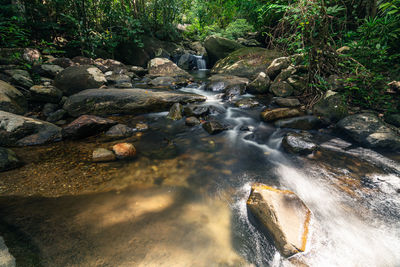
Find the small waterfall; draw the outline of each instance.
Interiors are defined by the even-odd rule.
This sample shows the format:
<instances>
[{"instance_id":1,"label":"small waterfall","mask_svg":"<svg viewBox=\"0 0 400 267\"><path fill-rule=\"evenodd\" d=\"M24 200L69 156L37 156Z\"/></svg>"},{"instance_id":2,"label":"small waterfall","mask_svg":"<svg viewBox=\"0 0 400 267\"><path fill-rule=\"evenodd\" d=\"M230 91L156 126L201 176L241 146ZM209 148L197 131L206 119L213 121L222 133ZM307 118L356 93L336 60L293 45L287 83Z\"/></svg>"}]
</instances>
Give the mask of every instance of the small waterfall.
<instances>
[{"instance_id":1,"label":"small waterfall","mask_svg":"<svg viewBox=\"0 0 400 267\"><path fill-rule=\"evenodd\" d=\"M196 61L197 69L200 70L206 70L206 62L204 58L202 57L204 56L193 55Z\"/></svg>"}]
</instances>

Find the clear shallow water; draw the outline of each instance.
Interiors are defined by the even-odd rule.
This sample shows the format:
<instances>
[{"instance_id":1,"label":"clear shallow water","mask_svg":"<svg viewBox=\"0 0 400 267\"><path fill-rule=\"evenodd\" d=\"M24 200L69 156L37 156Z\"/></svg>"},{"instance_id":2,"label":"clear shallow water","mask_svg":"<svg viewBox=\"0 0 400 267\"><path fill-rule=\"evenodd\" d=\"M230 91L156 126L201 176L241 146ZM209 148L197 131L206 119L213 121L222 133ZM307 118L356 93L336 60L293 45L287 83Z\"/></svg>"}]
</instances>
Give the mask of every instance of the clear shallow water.
<instances>
[{"instance_id":1,"label":"clear shallow water","mask_svg":"<svg viewBox=\"0 0 400 267\"><path fill-rule=\"evenodd\" d=\"M166 113L158 113L125 120L128 125L141 120L149 124L150 130L132 140L139 151L138 158L132 162L119 162L102 165L110 179L86 193L70 196L48 197L6 196L0 197L0 213L4 231L10 232L8 238L13 245L10 249L18 249L16 259L37 256L41 266L291 266L292 262L281 258L271 243L248 219L246 204L252 182L260 182L294 191L306 203L313 213L312 230L307 251L298 258L310 266L400 266L400 202L399 163L371 150L358 148L334 136L322 135L318 141L329 151L323 150L308 158L299 158L284 153L280 146L284 131L258 121L260 109L242 110L223 102L213 93L205 92L200 88L186 88L181 90L207 95L208 101L202 105L213 105L213 116L230 125L229 131L211 137L200 127L187 128L182 121L172 122L165 119ZM99 143L87 144L81 143L67 144L77 149L88 146L88 152ZM78 171L73 174L84 179L95 179ZM74 154L74 160L89 164Z\"/></svg>"}]
</instances>

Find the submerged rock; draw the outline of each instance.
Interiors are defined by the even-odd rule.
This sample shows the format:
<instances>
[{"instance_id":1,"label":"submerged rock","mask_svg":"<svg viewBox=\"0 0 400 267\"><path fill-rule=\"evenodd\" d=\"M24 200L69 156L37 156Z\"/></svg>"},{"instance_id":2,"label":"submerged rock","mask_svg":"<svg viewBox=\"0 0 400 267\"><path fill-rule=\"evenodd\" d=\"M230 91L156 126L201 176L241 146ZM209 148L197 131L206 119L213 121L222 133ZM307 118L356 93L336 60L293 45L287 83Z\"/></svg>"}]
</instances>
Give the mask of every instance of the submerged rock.
<instances>
[{"instance_id":1,"label":"submerged rock","mask_svg":"<svg viewBox=\"0 0 400 267\"><path fill-rule=\"evenodd\" d=\"M275 109L267 109L261 112L261 117L263 121L268 122L286 118L298 116L300 115L300 111L296 109L284 108L279 108Z\"/></svg>"},{"instance_id":2,"label":"submerged rock","mask_svg":"<svg viewBox=\"0 0 400 267\"><path fill-rule=\"evenodd\" d=\"M0 266L3 267L14 267L16 266L16 262L15 259L10 253L2 237L0 237Z\"/></svg>"},{"instance_id":3,"label":"submerged rock","mask_svg":"<svg viewBox=\"0 0 400 267\"><path fill-rule=\"evenodd\" d=\"M54 84L57 88L61 90L64 94L68 96L77 93L86 89L98 88L105 84L107 81L103 73L96 67L89 65L83 65L79 66L72 66L67 68L61 72L55 77Z\"/></svg>"},{"instance_id":4,"label":"submerged rock","mask_svg":"<svg viewBox=\"0 0 400 267\"><path fill-rule=\"evenodd\" d=\"M116 160L116 155L111 151L107 149L103 148L97 148L93 151L92 158L93 162L108 162Z\"/></svg>"},{"instance_id":5,"label":"submerged rock","mask_svg":"<svg viewBox=\"0 0 400 267\"><path fill-rule=\"evenodd\" d=\"M18 167L21 165L15 153L15 152L10 149L0 147L0 172L10 170ZM2 265L0 263L0 265L1 267Z\"/></svg>"},{"instance_id":6,"label":"submerged rock","mask_svg":"<svg viewBox=\"0 0 400 267\"><path fill-rule=\"evenodd\" d=\"M305 155L310 154L315 151L318 147L316 144L311 141L309 136L305 134L293 133L289 133L287 134L286 134L282 141L282 146L289 152L295 154Z\"/></svg>"},{"instance_id":7,"label":"submerged rock","mask_svg":"<svg viewBox=\"0 0 400 267\"><path fill-rule=\"evenodd\" d=\"M114 140L119 139L127 138L133 135L133 129L123 124L118 124L113 126L105 133L106 137L107 137Z\"/></svg>"},{"instance_id":8,"label":"submerged rock","mask_svg":"<svg viewBox=\"0 0 400 267\"><path fill-rule=\"evenodd\" d=\"M4 111L18 114L22 114L26 112L27 108L27 103L25 98L23 94L14 87L11 85L5 82L0 80L0 110Z\"/></svg>"},{"instance_id":9,"label":"submerged rock","mask_svg":"<svg viewBox=\"0 0 400 267\"><path fill-rule=\"evenodd\" d=\"M43 121L36 119L26 117L2 111L0 111L0 145L5 146L12 146L17 145L21 146L40 145L47 143L61 140L61 128L58 127L48 122Z\"/></svg>"},{"instance_id":10,"label":"submerged rock","mask_svg":"<svg viewBox=\"0 0 400 267\"><path fill-rule=\"evenodd\" d=\"M184 108L184 115L190 117L190 116L199 117L204 116L209 114L210 112L209 106L201 105L190 105L185 107Z\"/></svg>"},{"instance_id":11,"label":"submerged rock","mask_svg":"<svg viewBox=\"0 0 400 267\"><path fill-rule=\"evenodd\" d=\"M127 159L132 158L136 156L136 149L133 144L127 143L120 143L113 146L113 150L118 159Z\"/></svg>"},{"instance_id":12,"label":"submerged rock","mask_svg":"<svg viewBox=\"0 0 400 267\"><path fill-rule=\"evenodd\" d=\"M309 227L311 216L311 212L299 197L293 192L286 190L280 190L261 184L253 184L250 196L247 202L247 206L251 212L272 237L277 248L284 257L289 257L301 252L305 251L308 239Z\"/></svg>"},{"instance_id":13,"label":"submerged rock","mask_svg":"<svg viewBox=\"0 0 400 267\"><path fill-rule=\"evenodd\" d=\"M392 150L400 150L400 136L393 130L389 127L377 116L371 113L364 113L349 116L345 118L338 122L337 126L356 141L368 147L375 148L384 148Z\"/></svg>"},{"instance_id":14,"label":"submerged rock","mask_svg":"<svg viewBox=\"0 0 400 267\"><path fill-rule=\"evenodd\" d=\"M69 98L64 105L64 109L67 110L70 115L75 117L84 114L102 115L123 114L139 114L149 112L165 111L169 109L173 104L178 102L182 104L205 101L205 96L177 91L173 91L149 89L136 89L98 89L86 90L70 97Z\"/></svg>"},{"instance_id":15,"label":"submerged rock","mask_svg":"<svg viewBox=\"0 0 400 267\"><path fill-rule=\"evenodd\" d=\"M167 116L168 119L175 120L180 120L184 117L182 115L183 109L182 105L179 103L175 103L171 108Z\"/></svg>"},{"instance_id":16,"label":"submerged rock","mask_svg":"<svg viewBox=\"0 0 400 267\"><path fill-rule=\"evenodd\" d=\"M322 117L329 122L336 122L342 119L347 116L348 112L348 108L343 96L337 93L332 91L328 91L323 98L316 103L313 107L313 113L318 116Z\"/></svg>"},{"instance_id":17,"label":"submerged rock","mask_svg":"<svg viewBox=\"0 0 400 267\"><path fill-rule=\"evenodd\" d=\"M67 138L71 138L76 139L83 138L98 134L109 129L112 126L118 124L115 121L91 115L83 115L78 118L65 127L63 129L63 136Z\"/></svg>"},{"instance_id":18,"label":"submerged rock","mask_svg":"<svg viewBox=\"0 0 400 267\"><path fill-rule=\"evenodd\" d=\"M311 116L303 116L286 119L279 120L275 122L275 126L281 128L288 128L304 130L308 130L317 129L323 126L323 125L322 121L318 118L310 115Z\"/></svg>"},{"instance_id":19,"label":"submerged rock","mask_svg":"<svg viewBox=\"0 0 400 267\"><path fill-rule=\"evenodd\" d=\"M211 120L206 122L201 126L203 126L203 130L204 128L208 133L212 135L217 134L224 131L228 129L226 126L215 120Z\"/></svg>"}]
</instances>

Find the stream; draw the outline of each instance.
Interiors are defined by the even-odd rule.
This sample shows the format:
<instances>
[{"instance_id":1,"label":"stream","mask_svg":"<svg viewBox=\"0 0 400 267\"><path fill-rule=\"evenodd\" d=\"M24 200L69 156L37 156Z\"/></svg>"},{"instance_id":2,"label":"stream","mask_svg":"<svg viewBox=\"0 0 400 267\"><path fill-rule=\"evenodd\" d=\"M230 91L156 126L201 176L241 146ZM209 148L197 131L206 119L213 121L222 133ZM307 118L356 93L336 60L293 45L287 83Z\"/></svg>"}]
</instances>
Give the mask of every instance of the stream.
<instances>
[{"instance_id":1,"label":"stream","mask_svg":"<svg viewBox=\"0 0 400 267\"><path fill-rule=\"evenodd\" d=\"M13 191L0 182L0 231L20 266L286 266L299 266L303 263L309 266L400 266L400 160L398 156L359 147L333 131L313 131L315 140L322 148L312 155L305 157L286 153L280 145L284 134L294 130L280 129L259 120L261 108L241 109L221 100L215 92L204 91L204 86L198 85L179 90L205 95L208 100L200 105L211 106L212 116L229 126L229 130L217 135L209 135L201 126L187 127L184 120L174 121L166 119L167 112L120 118L129 126L142 121L149 125L149 129L127 140L133 142L138 151L137 160L95 164L86 158L102 142L93 139L71 142L63 142L43 147L30 148L25 157L28 163L20 169L3 174L5 181L15 182ZM295 192L312 211L311 230L306 252L289 260L281 258L271 242L249 219L246 203L253 182L259 182ZM55 196L40 193L56 187L58 180L70 176ZM204 71L196 73L198 79L208 75ZM25 153L23 149L16 149L17 154ZM42 188L35 191L33 187Z\"/></svg>"}]
</instances>

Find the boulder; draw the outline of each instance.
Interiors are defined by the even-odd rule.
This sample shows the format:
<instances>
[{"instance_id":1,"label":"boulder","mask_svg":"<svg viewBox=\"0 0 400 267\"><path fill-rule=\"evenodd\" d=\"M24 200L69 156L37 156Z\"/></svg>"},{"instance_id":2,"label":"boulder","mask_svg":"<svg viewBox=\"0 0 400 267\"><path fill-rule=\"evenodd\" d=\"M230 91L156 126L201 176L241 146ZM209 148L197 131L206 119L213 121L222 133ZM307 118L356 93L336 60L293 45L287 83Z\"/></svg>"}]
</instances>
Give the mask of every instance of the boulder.
<instances>
[{"instance_id":1,"label":"boulder","mask_svg":"<svg viewBox=\"0 0 400 267\"><path fill-rule=\"evenodd\" d=\"M312 110L314 114L321 117L328 122L334 123L342 119L347 116L348 112L348 108L343 96L335 92L329 90L322 99L321 99L314 105Z\"/></svg>"},{"instance_id":2,"label":"boulder","mask_svg":"<svg viewBox=\"0 0 400 267\"><path fill-rule=\"evenodd\" d=\"M88 65L82 65L80 66L73 66L67 68L56 76L54 82L55 87L61 90L64 94L68 96L77 93L86 89L98 88L106 83L107 81L103 73L96 67Z\"/></svg>"},{"instance_id":3,"label":"boulder","mask_svg":"<svg viewBox=\"0 0 400 267\"><path fill-rule=\"evenodd\" d=\"M117 86L126 83L131 84L132 80L129 76L125 74L113 73L110 75L105 75L106 80L108 85L113 85Z\"/></svg>"},{"instance_id":4,"label":"boulder","mask_svg":"<svg viewBox=\"0 0 400 267\"><path fill-rule=\"evenodd\" d=\"M0 239L0 266L3 267L16 267L16 263L15 259L10 253L6 245L5 244L4 240L1 236Z\"/></svg>"},{"instance_id":5,"label":"boulder","mask_svg":"<svg viewBox=\"0 0 400 267\"><path fill-rule=\"evenodd\" d=\"M50 122L56 122L62 120L66 116L67 112L63 109L59 109L59 110L53 112L48 115L46 120Z\"/></svg>"},{"instance_id":6,"label":"boulder","mask_svg":"<svg viewBox=\"0 0 400 267\"><path fill-rule=\"evenodd\" d=\"M196 62L197 62L195 57L192 54L188 53L184 53L179 59L177 64L178 66L179 67L185 70L191 70L196 68L197 66Z\"/></svg>"},{"instance_id":7,"label":"boulder","mask_svg":"<svg viewBox=\"0 0 400 267\"><path fill-rule=\"evenodd\" d=\"M118 124L115 121L91 115L83 115L78 118L63 128L63 137L68 138L76 139L83 138L98 134L102 132L106 131L112 126Z\"/></svg>"},{"instance_id":8,"label":"boulder","mask_svg":"<svg viewBox=\"0 0 400 267\"><path fill-rule=\"evenodd\" d=\"M293 87L294 91L293 90L293 95L298 96L303 94L303 93L307 88L307 82L306 78L300 76L294 75L293 75L287 79L286 82Z\"/></svg>"},{"instance_id":9,"label":"boulder","mask_svg":"<svg viewBox=\"0 0 400 267\"><path fill-rule=\"evenodd\" d=\"M290 58L288 57L281 57L274 59L268 67L267 69L267 73L270 78L273 79L284 69L288 68L291 62Z\"/></svg>"},{"instance_id":10,"label":"boulder","mask_svg":"<svg viewBox=\"0 0 400 267\"><path fill-rule=\"evenodd\" d=\"M118 139L122 139L130 137L133 133L133 129L123 124L119 124L112 126L105 134L105 136L109 138L114 140Z\"/></svg>"},{"instance_id":11,"label":"boulder","mask_svg":"<svg viewBox=\"0 0 400 267\"><path fill-rule=\"evenodd\" d=\"M284 69L275 77L274 82L278 82L285 81L289 78L297 73L297 69L292 65L290 65L290 66Z\"/></svg>"},{"instance_id":12,"label":"boulder","mask_svg":"<svg viewBox=\"0 0 400 267\"><path fill-rule=\"evenodd\" d=\"M175 120L180 120L184 117L182 115L183 109L182 105L179 103L175 103L171 108L167 116L168 119Z\"/></svg>"},{"instance_id":13,"label":"boulder","mask_svg":"<svg viewBox=\"0 0 400 267\"><path fill-rule=\"evenodd\" d=\"M84 114L101 115L124 114L131 114L133 115L151 112L166 111L175 103L185 104L204 101L207 99L203 96L186 92L148 89L141 89L137 88L131 89L96 89L86 90L74 95L70 96L64 105L64 109L67 110L70 115L76 117Z\"/></svg>"},{"instance_id":14,"label":"boulder","mask_svg":"<svg viewBox=\"0 0 400 267\"><path fill-rule=\"evenodd\" d=\"M113 150L118 159L127 159L135 157L137 152L136 153L136 149L133 144L127 143L120 143L113 146Z\"/></svg>"},{"instance_id":15,"label":"boulder","mask_svg":"<svg viewBox=\"0 0 400 267\"><path fill-rule=\"evenodd\" d=\"M25 70L16 69L12 69L10 70L6 70L3 72L10 76L10 81L12 84L26 88L29 88L34 85L34 83L29 73Z\"/></svg>"},{"instance_id":16,"label":"boulder","mask_svg":"<svg viewBox=\"0 0 400 267\"><path fill-rule=\"evenodd\" d=\"M27 108L27 103L25 98L23 94L18 90L16 88L5 82L0 80L0 110L1 110L17 114L23 114L26 112Z\"/></svg>"},{"instance_id":17,"label":"boulder","mask_svg":"<svg viewBox=\"0 0 400 267\"><path fill-rule=\"evenodd\" d=\"M400 150L400 136L393 130L389 127L379 118L375 114L369 113L363 113L346 117L338 122L337 127L343 131L355 140L365 146L373 148L384 148L392 150Z\"/></svg>"},{"instance_id":18,"label":"boulder","mask_svg":"<svg viewBox=\"0 0 400 267\"><path fill-rule=\"evenodd\" d=\"M51 63L59 66L65 69L66 68L73 66L75 64L71 59L67 58L56 58L53 60L51 60Z\"/></svg>"},{"instance_id":19,"label":"boulder","mask_svg":"<svg viewBox=\"0 0 400 267\"><path fill-rule=\"evenodd\" d=\"M94 65L100 69L103 73L109 71L111 71L125 67L124 66L124 64L119 61L112 59L103 59L99 58L94 61Z\"/></svg>"},{"instance_id":20,"label":"boulder","mask_svg":"<svg viewBox=\"0 0 400 267\"><path fill-rule=\"evenodd\" d=\"M223 95L223 99L230 100L231 100L239 96L244 94L246 90L246 85L244 84L237 84L235 85L231 85L227 86L225 91Z\"/></svg>"},{"instance_id":21,"label":"boulder","mask_svg":"<svg viewBox=\"0 0 400 267\"><path fill-rule=\"evenodd\" d=\"M293 87L288 83L285 81L281 81L277 82L273 82L270 87L270 91L276 96L281 97L287 97L292 95L294 91Z\"/></svg>"},{"instance_id":22,"label":"boulder","mask_svg":"<svg viewBox=\"0 0 400 267\"><path fill-rule=\"evenodd\" d=\"M35 85L30 88L31 96L31 100L39 102L52 103L57 104L59 103L61 99L63 94L60 90L55 87L50 85L46 86L40 85Z\"/></svg>"},{"instance_id":23,"label":"boulder","mask_svg":"<svg viewBox=\"0 0 400 267\"><path fill-rule=\"evenodd\" d=\"M185 107L184 108L184 115L188 117L199 117L207 115L210 113L209 106L201 105L189 105Z\"/></svg>"},{"instance_id":24,"label":"boulder","mask_svg":"<svg viewBox=\"0 0 400 267\"><path fill-rule=\"evenodd\" d=\"M318 147L315 143L312 142L310 137L306 134L293 133L289 133L284 136L284 137L282 141L282 145L285 149L287 151L291 153L296 154L305 155L313 153Z\"/></svg>"},{"instance_id":25,"label":"boulder","mask_svg":"<svg viewBox=\"0 0 400 267\"><path fill-rule=\"evenodd\" d=\"M263 121L268 122L269 122L281 119L293 117L300 116L300 111L296 109L284 108L279 108L275 109L265 109L265 110L261 112L261 117Z\"/></svg>"},{"instance_id":26,"label":"boulder","mask_svg":"<svg viewBox=\"0 0 400 267\"><path fill-rule=\"evenodd\" d=\"M0 172L10 170L18 167L21 165L15 153L15 152L10 149L0 147ZM0 261L0 267L1 265L1 260ZM1 251L0 250L0 255L1 255Z\"/></svg>"},{"instance_id":27,"label":"boulder","mask_svg":"<svg viewBox=\"0 0 400 267\"><path fill-rule=\"evenodd\" d=\"M251 79L255 79L260 72L265 72L267 68L275 58L279 56L279 52L262 48L256 47L254 48L242 48L230 54L226 57L218 61L212 69L211 73L219 74L223 74L234 75Z\"/></svg>"},{"instance_id":28,"label":"boulder","mask_svg":"<svg viewBox=\"0 0 400 267\"><path fill-rule=\"evenodd\" d=\"M189 44L190 49L194 51L196 54L197 55L205 57L208 55L206 49L201 42L197 41Z\"/></svg>"},{"instance_id":29,"label":"boulder","mask_svg":"<svg viewBox=\"0 0 400 267\"><path fill-rule=\"evenodd\" d=\"M301 105L300 101L296 98L279 98L275 100L275 102L276 104L282 107L297 107Z\"/></svg>"},{"instance_id":30,"label":"boulder","mask_svg":"<svg viewBox=\"0 0 400 267\"><path fill-rule=\"evenodd\" d=\"M193 116L189 117L188 116L185 120L185 124L188 126L195 126L200 124L201 123L199 119Z\"/></svg>"},{"instance_id":31,"label":"boulder","mask_svg":"<svg viewBox=\"0 0 400 267\"><path fill-rule=\"evenodd\" d=\"M108 162L116 160L116 155L111 151L107 149L103 148L97 148L93 151L92 158L93 162Z\"/></svg>"},{"instance_id":32,"label":"boulder","mask_svg":"<svg viewBox=\"0 0 400 267\"><path fill-rule=\"evenodd\" d=\"M19 146L40 145L61 140L61 128L58 127L48 122L43 121L36 119L25 117L2 111L0 111L0 146L13 146L17 145Z\"/></svg>"},{"instance_id":33,"label":"boulder","mask_svg":"<svg viewBox=\"0 0 400 267\"><path fill-rule=\"evenodd\" d=\"M174 63L170 60L165 58L154 58L148 63L148 67L149 75L153 77L166 76L174 77L177 76L191 77L190 74L180 68Z\"/></svg>"},{"instance_id":34,"label":"boulder","mask_svg":"<svg viewBox=\"0 0 400 267\"><path fill-rule=\"evenodd\" d=\"M266 73L262 72L260 72L256 78L252 82L248 84L247 89L248 92L254 94L265 94L269 92L269 89L271 81L269 77Z\"/></svg>"},{"instance_id":35,"label":"boulder","mask_svg":"<svg viewBox=\"0 0 400 267\"><path fill-rule=\"evenodd\" d=\"M256 107L260 105L260 104L256 99L252 98L244 98L234 102L234 105L237 107L245 109L250 108Z\"/></svg>"},{"instance_id":36,"label":"boulder","mask_svg":"<svg viewBox=\"0 0 400 267\"><path fill-rule=\"evenodd\" d=\"M220 75L214 75L209 78L209 82L206 86L206 90L208 90L216 92L224 92L228 89L226 88L237 86L245 90L246 87L249 82L249 79L231 75L224 75L218 74Z\"/></svg>"},{"instance_id":37,"label":"boulder","mask_svg":"<svg viewBox=\"0 0 400 267\"><path fill-rule=\"evenodd\" d=\"M385 118L384 118L386 122L393 125L397 127L400 127L400 113L395 113L397 114L391 114L385 115Z\"/></svg>"},{"instance_id":38,"label":"boulder","mask_svg":"<svg viewBox=\"0 0 400 267\"><path fill-rule=\"evenodd\" d=\"M207 131L208 133L212 135L217 134L226 130L227 130L227 127L224 125L215 120L209 120L202 125L203 129Z\"/></svg>"},{"instance_id":39,"label":"boulder","mask_svg":"<svg viewBox=\"0 0 400 267\"><path fill-rule=\"evenodd\" d=\"M204 42L204 46L207 52L207 53L209 60L210 65L214 65L217 61L226 57L231 53L241 48L243 48L243 46L236 42L232 40L222 37L214 35L207 37Z\"/></svg>"},{"instance_id":40,"label":"boulder","mask_svg":"<svg viewBox=\"0 0 400 267\"><path fill-rule=\"evenodd\" d=\"M275 127L282 128L288 128L304 130L309 130L321 128L323 126L323 122L318 118L314 116L308 115L310 116L303 116L286 119L279 120L274 123Z\"/></svg>"},{"instance_id":41,"label":"boulder","mask_svg":"<svg viewBox=\"0 0 400 267\"><path fill-rule=\"evenodd\" d=\"M77 56L73 58L72 59L72 60L75 64L80 65L94 65L95 63L95 61L93 59L82 56Z\"/></svg>"},{"instance_id":42,"label":"boulder","mask_svg":"<svg viewBox=\"0 0 400 267\"><path fill-rule=\"evenodd\" d=\"M130 71L141 77L142 76L143 76L148 73L148 70L143 68L144 67L136 66L131 66L130 69Z\"/></svg>"},{"instance_id":43,"label":"boulder","mask_svg":"<svg viewBox=\"0 0 400 267\"><path fill-rule=\"evenodd\" d=\"M37 65L33 66L33 71L39 75L42 76L53 79L55 76L64 70L64 68L60 66L51 64L40 64L42 65Z\"/></svg>"},{"instance_id":44,"label":"boulder","mask_svg":"<svg viewBox=\"0 0 400 267\"><path fill-rule=\"evenodd\" d=\"M300 252L304 252L307 244L311 217L311 212L299 197L293 192L286 190L280 190L261 184L253 184L250 196L247 202L247 206L251 213L265 229L273 239L277 248L283 257L290 257Z\"/></svg>"}]
</instances>

